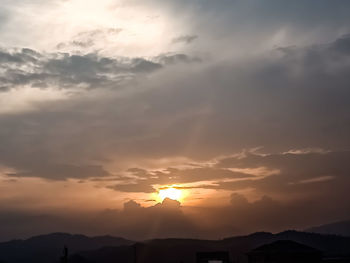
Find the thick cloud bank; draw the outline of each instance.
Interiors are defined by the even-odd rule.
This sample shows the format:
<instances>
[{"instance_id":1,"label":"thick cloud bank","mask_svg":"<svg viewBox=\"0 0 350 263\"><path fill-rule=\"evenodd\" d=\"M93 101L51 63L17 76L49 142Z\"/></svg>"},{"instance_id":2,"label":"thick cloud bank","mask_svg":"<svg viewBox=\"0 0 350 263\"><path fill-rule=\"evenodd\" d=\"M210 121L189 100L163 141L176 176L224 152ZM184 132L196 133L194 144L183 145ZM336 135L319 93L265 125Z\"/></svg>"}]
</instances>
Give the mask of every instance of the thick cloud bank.
<instances>
[{"instance_id":1,"label":"thick cloud bank","mask_svg":"<svg viewBox=\"0 0 350 263\"><path fill-rule=\"evenodd\" d=\"M350 39L349 18L350 4L343 1L293 1L289 3L274 0L230 1L110 1L27 1L4 1L0 14L2 42L0 52L0 226L7 226L2 239L52 231L66 231L96 234L107 233L140 239L171 236L215 238L261 230L278 231L287 228L300 228L348 218L350 209L344 201L348 197L350 149ZM184 192L182 203L166 199L162 202L157 199L157 191L172 186Z\"/></svg>"}]
</instances>

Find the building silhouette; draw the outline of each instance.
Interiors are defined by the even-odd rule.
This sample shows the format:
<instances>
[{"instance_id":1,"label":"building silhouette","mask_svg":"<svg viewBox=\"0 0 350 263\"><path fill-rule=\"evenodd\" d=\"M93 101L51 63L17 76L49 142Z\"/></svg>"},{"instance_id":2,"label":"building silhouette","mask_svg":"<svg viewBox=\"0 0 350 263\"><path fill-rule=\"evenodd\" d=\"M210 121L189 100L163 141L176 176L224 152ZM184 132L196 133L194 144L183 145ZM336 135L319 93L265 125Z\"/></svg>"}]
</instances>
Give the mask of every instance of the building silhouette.
<instances>
[{"instance_id":1,"label":"building silhouette","mask_svg":"<svg viewBox=\"0 0 350 263\"><path fill-rule=\"evenodd\" d=\"M229 253L225 251L220 251L218 252L198 252L196 255L196 263L229 263Z\"/></svg>"},{"instance_id":2,"label":"building silhouette","mask_svg":"<svg viewBox=\"0 0 350 263\"><path fill-rule=\"evenodd\" d=\"M282 240L269 244L263 245L254 249L247 254L249 263L317 263L321 262L322 258L322 252L316 249L293 241L287 240Z\"/></svg>"}]
</instances>

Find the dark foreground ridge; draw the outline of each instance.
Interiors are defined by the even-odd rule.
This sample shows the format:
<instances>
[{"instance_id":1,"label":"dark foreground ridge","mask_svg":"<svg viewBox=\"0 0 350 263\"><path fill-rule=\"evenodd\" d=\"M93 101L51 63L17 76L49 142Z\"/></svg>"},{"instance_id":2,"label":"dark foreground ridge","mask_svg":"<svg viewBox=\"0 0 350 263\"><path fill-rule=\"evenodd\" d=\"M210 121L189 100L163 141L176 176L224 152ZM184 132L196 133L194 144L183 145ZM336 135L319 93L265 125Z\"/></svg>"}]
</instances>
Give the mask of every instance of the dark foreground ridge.
<instances>
[{"instance_id":1,"label":"dark foreground ridge","mask_svg":"<svg viewBox=\"0 0 350 263\"><path fill-rule=\"evenodd\" d=\"M62 251L65 245L69 249L68 263L114 263L118 262L129 263L192 263L196 262L196 256L200 255L200 259L218 254L225 258L226 252L231 262L243 263L248 262L248 255L253 251L271 253L271 248L296 249L300 252L311 251L318 251L325 262L344 262L350 256L350 237L346 237L293 231L286 231L276 234L262 232L244 236L233 237L220 240L172 239L156 239L143 242L134 242L129 240L109 236L89 237L82 235L74 235L59 233L34 237L26 240L17 240L0 243L0 263L51 263L59 262L62 257ZM273 245L263 246L280 240L289 240L289 241L278 242Z\"/></svg>"}]
</instances>

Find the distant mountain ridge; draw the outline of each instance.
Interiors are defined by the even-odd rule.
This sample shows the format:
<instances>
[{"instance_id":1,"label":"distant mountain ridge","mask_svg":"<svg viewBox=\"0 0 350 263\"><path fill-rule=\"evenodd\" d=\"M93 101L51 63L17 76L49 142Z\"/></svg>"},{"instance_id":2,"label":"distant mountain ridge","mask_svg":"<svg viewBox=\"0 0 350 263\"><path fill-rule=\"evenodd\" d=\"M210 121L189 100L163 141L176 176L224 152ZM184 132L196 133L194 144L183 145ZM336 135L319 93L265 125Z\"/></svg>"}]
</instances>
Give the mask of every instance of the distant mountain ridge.
<instances>
[{"instance_id":1,"label":"distant mountain ridge","mask_svg":"<svg viewBox=\"0 0 350 263\"><path fill-rule=\"evenodd\" d=\"M110 263L119 261L125 263L131 263L136 262L140 263L187 262L196 262L195 256L196 252L223 251L228 251L232 260L239 263L247 263L246 253L259 246L281 240L291 240L299 243L322 251L325 256L350 256L350 237L343 237L331 235L325 235L293 231L285 231L277 234L262 232L255 233L247 236L242 236L227 238L220 240L171 239L156 239L141 243L137 243L133 246L116 248L108 247L102 248L95 251L84 251L71 256L70 263Z\"/></svg>"},{"instance_id":2,"label":"distant mountain ridge","mask_svg":"<svg viewBox=\"0 0 350 263\"><path fill-rule=\"evenodd\" d=\"M93 250L108 246L113 246L115 247L123 245L132 245L134 242L123 238L108 236L89 237L84 235L75 235L64 233L52 233L52 234L36 236L25 240L14 240L0 243L0 262L39 262L56 262L52 260L59 258L65 245L69 248L69 253L75 253L84 250Z\"/></svg>"},{"instance_id":3,"label":"distant mountain ridge","mask_svg":"<svg viewBox=\"0 0 350 263\"><path fill-rule=\"evenodd\" d=\"M318 249L328 256L341 255L350 255L350 237L346 237L333 235L326 235L294 231L285 231L277 234L265 232L259 232L244 236L231 237L220 240L176 239L177 238L161 239L155 239L136 243L126 239L108 236L96 237L89 237L82 235L74 235L61 233L57 233L33 237L26 240L17 240L0 243L0 262L11 263L54 263L58 262L60 256L64 245L68 245L70 256L69 263L110 263L114 262L135 263L188 262L195 262L195 258L196 252L215 251L228 251L232 260L241 263L246 263L246 253L259 246L281 240L290 240Z\"/></svg>"},{"instance_id":4,"label":"distant mountain ridge","mask_svg":"<svg viewBox=\"0 0 350 263\"><path fill-rule=\"evenodd\" d=\"M348 221L341 221L333 223L327 224L309 228L304 231L308 232L324 234L330 234L346 236L350 236L350 220L346 220Z\"/></svg>"}]
</instances>

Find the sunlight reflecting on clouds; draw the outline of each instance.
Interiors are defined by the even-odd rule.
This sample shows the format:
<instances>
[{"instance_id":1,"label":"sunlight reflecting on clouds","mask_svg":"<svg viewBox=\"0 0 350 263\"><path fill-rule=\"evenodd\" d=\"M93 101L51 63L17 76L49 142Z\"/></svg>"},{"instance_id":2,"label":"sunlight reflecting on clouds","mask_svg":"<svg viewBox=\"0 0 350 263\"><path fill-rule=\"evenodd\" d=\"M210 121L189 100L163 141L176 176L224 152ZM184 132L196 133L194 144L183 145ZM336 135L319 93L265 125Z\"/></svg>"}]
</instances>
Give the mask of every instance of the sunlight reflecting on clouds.
<instances>
[{"instance_id":1,"label":"sunlight reflecting on clouds","mask_svg":"<svg viewBox=\"0 0 350 263\"><path fill-rule=\"evenodd\" d=\"M44 89L29 87L24 87L17 89L13 89L5 93L0 93L0 113L17 113L27 111L37 110L40 106L40 102L44 102L53 101L63 100L68 97L67 93L63 91L55 89L49 89L51 88Z\"/></svg>"},{"instance_id":2,"label":"sunlight reflecting on clouds","mask_svg":"<svg viewBox=\"0 0 350 263\"><path fill-rule=\"evenodd\" d=\"M153 6L149 6L136 2L104 0L72 0L68 1L50 1L44 2L39 5L28 2L19 2L16 8L11 8L12 17L17 17L5 25L7 32L3 37L3 42L13 46L26 46L38 50L54 51L57 47L60 51L82 53L97 52L117 56L152 56L167 52L172 38L182 30L181 23L173 18L165 11ZM13 30L20 34L12 35ZM17 37L25 35L25 38Z\"/></svg>"},{"instance_id":3,"label":"sunlight reflecting on clouds","mask_svg":"<svg viewBox=\"0 0 350 263\"><path fill-rule=\"evenodd\" d=\"M121 1L113 1L107 0L97 1L91 0L87 1L79 0L73 0L65 3L59 11L63 27L72 27L69 29L81 28L82 31L93 30L107 28L112 28L121 30L117 37L108 34L104 39L100 39L101 41L94 39L98 49L104 49L106 45L105 41L110 42L108 47L116 49L125 53L136 55L141 55L140 52L153 53L153 51L157 54L163 41L165 32L170 29L168 19L164 14L160 15L156 10L148 9L143 6L132 6L126 5Z\"/></svg>"}]
</instances>

